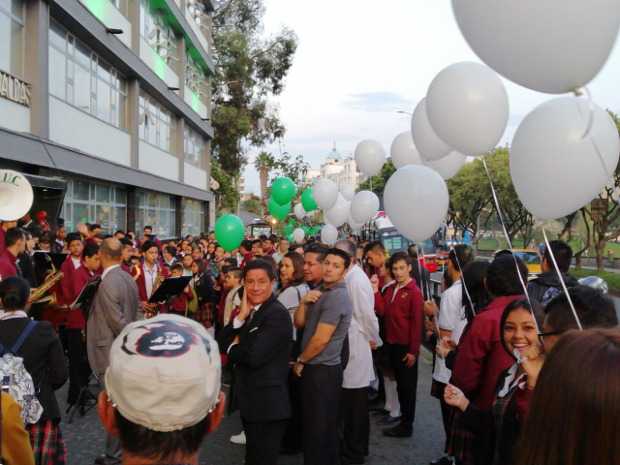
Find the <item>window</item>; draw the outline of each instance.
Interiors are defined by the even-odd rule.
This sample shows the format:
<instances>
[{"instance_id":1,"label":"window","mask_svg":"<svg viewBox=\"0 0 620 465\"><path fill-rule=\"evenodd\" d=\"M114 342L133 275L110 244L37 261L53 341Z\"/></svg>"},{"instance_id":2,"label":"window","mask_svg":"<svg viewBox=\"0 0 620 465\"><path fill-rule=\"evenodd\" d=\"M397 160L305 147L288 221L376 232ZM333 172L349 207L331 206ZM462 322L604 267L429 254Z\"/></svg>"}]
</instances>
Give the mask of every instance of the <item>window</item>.
<instances>
[{"instance_id":1,"label":"window","mask_svg":"<svg viewBox=\"0 0 620 465\"><path fill-rule=\"evenodd\" d=\"M0 69L18 77L23 77L24 47L24 5L22 0L0 0Z\"/></svg>"},{"instance_id":2,"label":"window","mask_svg":"<svg viewBox=\"0 0 620 465\"><path fill-rule=\"evenodd\" d=\"M177 41L175 33L170 26L166 24L163 14L151 8L149 0L140 0L140 35L153 50L168 64L179 60L177 52Z\"/></svg>"},{"instance_id":3,"label":"window","mask_svg":"<svg viewBox=\"0 0 620 465\"><path fill-rule=\"evenodd\" d=\"M176 236L176 211L174 197L168 195L150 191L142 190L136 191L136 202L137 206L136 215L136 230L141 231L145 225L149 225L153 227L153 233L161 238L171 238Z\"/></svg>"},{"instance_id":4,"label":"window","mask_svg":"<svg viewBox=\"0 0 620 465\"><path fill-rule=\"evenodd\" d=\"M203 202L191 199L183 199L182 203L183 209L183 216L182 235L183 237L189 234L196 236L203 232L204 212Z\"/></svg>"},{"instance_id":5,"label":"window","mask_svg":"<svg viewBox=\"0 0 620 465\"><path fill-rule=\"evenodd\" d=\"M203 103L208 102L210 98L209 83L208 79L202 68L190 55L189 50L187 53L185 84Z\"/></svg>"},{"instance_id":6,"label":"window","mask_svg":"<svg viewBox=\"0 0 620 465\"><path fill-rule=\"evenodd\" d=\"M196 131L186 125L184 131L184 149L185 161L198 167L201 166L205 150L205 143L203 137Z\"/></svg>"},{"instance_id":7,"label":"window","mask_svg":"<svg viewBox=\"0 0 620 465\"><path fill-rule=\"evenodd\" d=\"M69 33L58 23L52 20L50 27L49 63L50 89L51 94L104 121L120 128L125 126L126 83L117 71Z\"/></svg>"},{"instance_id":8,"label":"window","mask_svg":"<svg viewBox=\"0 0 620 465\"><path fill-rule=\"evenodd\" d=\"M173 119L170 113L159 104L146 94L142 93L139 99L139 137L144 141L168 152L171 152L171 136L173 129Z\"/></svg>"},{"instance_id":9,"label":"window","mask_svg":"<svg viewBox=\"0 0 620 465\"><path fill-rule=\"evenodd\" d=\"M87 222L101 224L102 228L111 233L117 230L126 228L126 191L122 187L111 184L89 182L80 180L69 180L61 215L65 220L65 225L69 231L74 231L78 224Z\"/></svg>"}]
</instances>

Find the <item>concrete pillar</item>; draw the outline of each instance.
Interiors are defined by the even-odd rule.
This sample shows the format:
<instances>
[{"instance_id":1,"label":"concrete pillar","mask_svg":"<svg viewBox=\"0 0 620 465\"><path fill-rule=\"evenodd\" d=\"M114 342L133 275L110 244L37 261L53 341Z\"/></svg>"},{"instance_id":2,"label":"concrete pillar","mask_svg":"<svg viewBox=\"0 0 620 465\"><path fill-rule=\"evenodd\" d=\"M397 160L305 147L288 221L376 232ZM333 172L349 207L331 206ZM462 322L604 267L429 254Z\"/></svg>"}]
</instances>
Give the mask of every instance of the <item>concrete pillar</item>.
<instances>
[{"instance_id":1,"label":"concrete pillar","mask_svg":"<svg viewBox=\"0 0 620 465\"><path fill-rule=\"evenodd\" d=\"M25 24L25 57L24 70L26 79L31 85L31 109L30 114L31 132L35 135L49 140L49 67L48 63L49 29L50 16L48 3L40 0L31 0L26 3Z\"/></svg>"},{"instance_id":2,"label":"concrete pillar","mask_svg":"<svg viewBox=\"0 0 620 465\"><path fill-rule=\"evenodd\" d=\"M173 135L172 146L172 152L178 157L179 169L179 181L184 183L184 156L184 135L185 121L183 118L179 118L176 123Z\"/></svg>"},{"instance_id":3,"label":"concrete pillar","mask_svg":"<svg viewBox=\"0 0 620 465\"><path fill-rule=\"evenodd\" d=\"M137 238L139 235L135 228L136 228L137 212L137 197L135 187L131 186L128 186L127 193L127 226L126 231L133 231L136 235Z\"/></svg>"},{"instance_id":4,"label":"concrete pillar","mask_svg":"<svg viewBox=\"0 0 620 465\"><path fill-rule=\"evenodd\" d=\"M126 114L126 128L130 135L131 141L131 159L131 167L138 169L139 165L139 126L140 118L139 103L140 87L138 79L133 79L128 82L127 91Z\"/></svg>"},{"instance_id":5,"label":"concrete pillar","mask_svg":"<svg viewBox=\"0 0 620 465\"><path fill-rule=\"evenodd\" d=\"M175 200L175 235L178 239L182 237L183 213L183 204L182 197L176 195Z\"/></svg>"},{"instance_id":6,"label":"concrete pillar","mask_svg":"<svg viewBox=\"0 0 620 465\"><path fill-rule=\"evenodd\" d=\"M131 25L131 39L132 49L136 55L140 56L140 0L127 0L127 17Z\"/></svg>"}]
</instances>

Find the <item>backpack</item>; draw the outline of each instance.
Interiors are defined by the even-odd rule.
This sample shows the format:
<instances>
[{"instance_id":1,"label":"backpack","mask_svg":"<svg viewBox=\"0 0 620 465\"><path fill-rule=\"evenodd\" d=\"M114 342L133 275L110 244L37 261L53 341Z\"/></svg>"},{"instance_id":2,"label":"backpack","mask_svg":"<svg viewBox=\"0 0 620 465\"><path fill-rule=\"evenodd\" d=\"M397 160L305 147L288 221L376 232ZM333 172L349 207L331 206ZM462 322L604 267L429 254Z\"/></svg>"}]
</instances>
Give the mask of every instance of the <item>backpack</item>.
<instances>
[{"instance_id":1,"label":"backpack","mask_svg":"<svg viewBox=\"0 0 620 465\"><path fill-rule=\"evenodd\" d=\"M0 379L2 383L2 390L9 393L14 400L21 406L21 414L24 424L33 424L38 422L43 412L43 408L37 398L34 383L31 376L26 369L23 362L23 358L16 355L25 341L37 324L34 320L30 320L11 348L7 350L0 342Z\"/></svg>"}]
</instances>

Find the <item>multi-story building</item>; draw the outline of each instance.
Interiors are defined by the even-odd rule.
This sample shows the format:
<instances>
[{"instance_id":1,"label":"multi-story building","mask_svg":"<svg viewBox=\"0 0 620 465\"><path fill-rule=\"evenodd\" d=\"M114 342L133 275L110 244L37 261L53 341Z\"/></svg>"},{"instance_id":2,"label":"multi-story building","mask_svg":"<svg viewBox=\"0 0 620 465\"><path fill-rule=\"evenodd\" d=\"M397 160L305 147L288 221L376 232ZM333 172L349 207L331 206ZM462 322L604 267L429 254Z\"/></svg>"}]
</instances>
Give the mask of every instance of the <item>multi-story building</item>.
<instances>
[{"instance_id":1,"label":"multi-story building","mask_svg":"<svg viewBox=\"0 0 620 465\"><path fill-rule=\"evenodd\" d=\"M62 179L67 183L61 214L69 230L81 222L99 222L108 231L119 229L139 231L148 223L160 237L174 237L206 230L213 196L210 190L210 144L214 131L209 123L211 108L209 77L213 72L210 0L1 0L0 5L0 168L10 168L32 175Z\"/></svg>"},{"instance_id":2,"label":"multi-story building","mask_svg":"<svg viewBox=\"0 0 620 465\"><path fill-rule=\"evenodd\" d=\"M362 174L358 172L356 162L352 156L342 157L336 148L336 144L327 156L326 161L321 165L320 170L307 170L306 179L309 182L319 177L331 179L341 188L345 186L352 186L355 191L358 188L361 181L363 181Z\"/></svg>"}]
</instances>

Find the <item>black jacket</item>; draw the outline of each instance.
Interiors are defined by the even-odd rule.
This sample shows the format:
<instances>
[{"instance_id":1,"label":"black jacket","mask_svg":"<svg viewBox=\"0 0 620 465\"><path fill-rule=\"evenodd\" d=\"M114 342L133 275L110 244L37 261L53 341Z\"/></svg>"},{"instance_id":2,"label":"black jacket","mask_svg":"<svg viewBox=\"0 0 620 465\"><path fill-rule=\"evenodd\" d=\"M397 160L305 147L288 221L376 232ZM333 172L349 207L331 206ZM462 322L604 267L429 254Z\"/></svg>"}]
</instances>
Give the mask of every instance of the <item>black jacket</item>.
<instances>
[{"instance_id":1,"label":"black jacket","mask_svg":"<svg viewBox=\"0 0 620 465\"><path fill-rule=\"evenodd\" d=\"M528 283L527 288L530 299L540 304L544 307L554 297L562 292L562 286L555 270L553 270L541 274L536 278ZM562 274L567 288L573 287L579 284L577 280L568 274ZM554 289L549 293L549 289Z\"/></svg>"},{"instance_id":2,"label":"black jacket","mask_svg":"<svg viewBox=\"0 0 620 465\"><path fill-rule=\"evenodd\" d=\"M228 353L230 361L234 364L236 396L242 418L249 422L264 422L288 419L291 415L291 409L288 388L289 360L291 345L292 321L286 308L272 295L240 329L234 329L232 321L222 330L218 338L221 351L225 354L237 334L240 338L239 344L233 346Z\"/></svg>"},{"instance_id":3,"label":"black jacket","mask_svg":"<svg viewBox=\"0 0 620 465\"><path fill-rule=\"evenodd\" d=\"M68 377L68 371L62 347L59 339L51 324L45 321L39 321L16 355L23 357L25 368L33 379L38 399L44 410L41 419L59 420L61 416L57 401L54 392L64 384ZM10 349L26 326L29 320L28 318L13 318L0 321L0 341L6 350Z\"/></svg>"}]
</instances>

